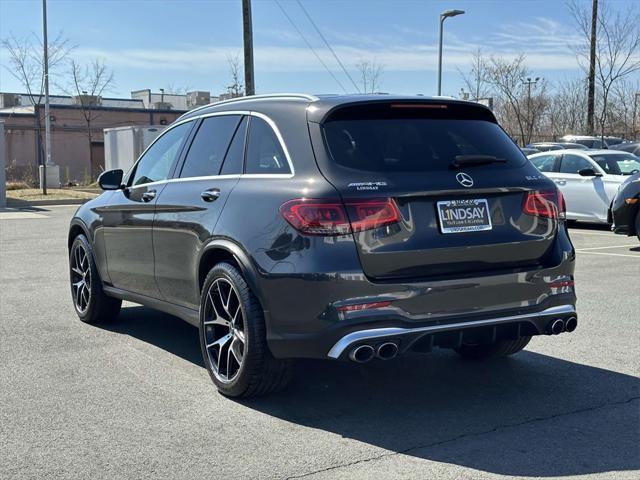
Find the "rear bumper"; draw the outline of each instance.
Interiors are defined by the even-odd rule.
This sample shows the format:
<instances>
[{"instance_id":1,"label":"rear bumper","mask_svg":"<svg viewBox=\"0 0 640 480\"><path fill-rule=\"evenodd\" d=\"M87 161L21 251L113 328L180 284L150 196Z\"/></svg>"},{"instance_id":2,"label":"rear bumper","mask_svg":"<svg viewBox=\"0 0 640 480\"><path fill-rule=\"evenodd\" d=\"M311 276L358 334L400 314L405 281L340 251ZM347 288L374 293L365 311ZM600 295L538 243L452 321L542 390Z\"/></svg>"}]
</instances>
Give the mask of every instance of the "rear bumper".
<instances>
[{"instance_id":1,"label":"rear bumper","mask_svg":"<svg viewBox=\"0 0 640 480\"><path fill-rule=\"evenodd\" d=\"M577 317L575 305L560 305L554 307L550 307L538 312L517 315L513 315L432 325L410 328L376 328L357 331L346 335L333 345L327 354L330 359L343 359L351 349L361 344L374 345L383 341L392 341L398 345L401 353L410 349L418 342L427 338L426 346L430 349L434 345L436 335L447 332L456 333L449 340L452 345L462 344L465 332L472 329L484 329L487 334L493 338L498 337L498 328L505 327L514 327L510 335L516 338L524 335L550 333L549 324L559 318L563 320Z\"/></svg>"},{"instance_id":2,"label":"rear bumper","mask_svg":"<svg viewBox=\"0 0 640 480\"><path fill-rule=\"evenodd\" d=\"M575 316L576 295L573 287L575 252L563 228L554 247L552 266L522 271L497 271L492 274L461 276L454 278L404 282L373 282L363 274L354 250L342 256L314 256L308 274L300 267L283 272L263 272L259 279L260 298L265 311L268 345L276 358L343 358L345 349L362 336L398 336L400 351L420 346L423 337L432 336L434 346L448 346L450 335L455 343L456 332L466 331L472 333L480 327L499 338L543 334L551 317L559 313L553 308L560 307L568 311L562 315ZM378 304L376 308L357 308L345 312L343 306ZM343 248L352 248L352 244L345 242Z\"/></svg>"}]
</instances>

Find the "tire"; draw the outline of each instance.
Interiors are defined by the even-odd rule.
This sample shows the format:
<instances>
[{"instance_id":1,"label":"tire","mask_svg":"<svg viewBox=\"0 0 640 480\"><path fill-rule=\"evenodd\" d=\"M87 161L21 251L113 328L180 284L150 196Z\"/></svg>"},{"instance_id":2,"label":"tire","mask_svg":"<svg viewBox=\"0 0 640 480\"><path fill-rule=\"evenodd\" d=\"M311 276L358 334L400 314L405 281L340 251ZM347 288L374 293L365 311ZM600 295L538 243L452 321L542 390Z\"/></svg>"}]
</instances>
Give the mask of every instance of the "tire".
<instances>
[{"instance_id":1,"label":"tire","mask_svg":"<svg viewBox=\"0 0 640 480\"><path fill-rule=\"evenodd\" d=\"M212 268L206 277L202 290L200 309L200 342L204 362L211 378L220 393L228 397L245 398L265 395L284 389L291 379L293 368L293 361L276 359L272 356L266 341L266 330L263 310L258 300L252 292L239 271L229 263L219 263Z\"/></svg>"},{"instance_id":2,"label":"tire","mask_svg":"<svg viewBox=\"0 0 640 480\"><path fill-rule=\"evenodd\" d=\"M512 355L524 349L532 338L529 336L524 336L514 340L505 340L492 343L469 345L462 345L454 350L463 357L476 360L482 360L507 356Z\"/></svg>"},{"instance_id":3,"label":"tire","mask_svg":"<svg viewBox=\"0 0 640 480\"><path fill-rule=\"evenodd\" d=\"M69 264L71 293L75 311L82 322L91 324L102 323L115 319L119 313L122 301L106 295L103 290L102 281L96 268L92 246L84 235L80 233L74 240L70 250Z\"/></svg>"},{"instance_id":4,"label":"tire","mask_svg":"<svg viewBox=\"0 0 640 480\"><path fill-rule=\"evenodd\" d=\"M635 232L638 239L640 242L640 208L639 208L636 214L635 225Z\"/></svg>"}]
</instances>

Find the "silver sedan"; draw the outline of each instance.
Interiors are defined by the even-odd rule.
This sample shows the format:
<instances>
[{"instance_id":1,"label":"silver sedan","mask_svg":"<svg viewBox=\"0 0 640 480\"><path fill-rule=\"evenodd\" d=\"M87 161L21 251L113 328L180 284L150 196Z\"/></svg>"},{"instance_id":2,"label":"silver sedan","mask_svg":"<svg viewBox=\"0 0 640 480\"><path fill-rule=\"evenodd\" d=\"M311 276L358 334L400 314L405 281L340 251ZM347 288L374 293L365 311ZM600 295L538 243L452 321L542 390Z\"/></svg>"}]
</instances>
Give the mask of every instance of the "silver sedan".
<instances>
[{"instance_id":1,"label":"silver sedan","mask_svg":"<svg viewBox=\"0 0 640 480\"><path fill-rule=\"evenodd\" d=\"M567 210L567 218L571 220L579 220L589 222L610 223L608 212L612 201L619 186L628 176L640 171L640 158L628 152L608 150L556 150L529 155L529 159L538 169L555 182L565 198Z\"/></svg>"}]
</instances>

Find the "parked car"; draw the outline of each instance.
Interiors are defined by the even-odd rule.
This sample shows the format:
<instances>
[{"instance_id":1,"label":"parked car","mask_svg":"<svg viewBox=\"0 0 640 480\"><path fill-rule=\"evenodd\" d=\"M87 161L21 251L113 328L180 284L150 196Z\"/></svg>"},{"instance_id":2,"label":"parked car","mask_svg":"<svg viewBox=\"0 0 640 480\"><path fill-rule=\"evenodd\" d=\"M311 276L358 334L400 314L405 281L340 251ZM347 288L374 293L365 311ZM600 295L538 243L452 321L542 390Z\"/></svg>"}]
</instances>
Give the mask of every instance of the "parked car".
<instances>
[{"instance_id":1,"label":"parked car","mask_svg":"<svg viewBox=\"0 0 640 480\"><path fill-rule=\"evenodd\" d=\"M539 153L541 151L537 149L529 147L522 147L521 150L526 156L531 155L535 153Z\"/></svg>"},{"instance_id":2,"label":"parked car","mask_svg":"<svg viewBox=\"0 0 640 480\"><path fill-rule=\"evenodd\" d=\"M559 145L566 149L570 149L587 150L590 148L586 146L579 143L560 142Z\"/></svg>"},{"instance_id":3,"label":"parked car","mask_svg":"<svg viewBox=\"0 0 640 480\"><path fill-rule=\"evenodd\" d=\"M387 96L316 96L291 94L245 97L194 109L181 117L155 140L126 175L120 170L105 171L98 180L105 193L81 206L71 221L68 239L72 301L80 320L90 323L114 319L124 299L173 314L199 327L204 364L220 393L237 397L260 395L282 388L290 377L293 359L302 357L365 363L375 358L387 360L410 350L426 352L435 347L451 348L463 356L478 359L515 354L524 348L532 336L573 331L577 325L574 286L574 250L566 231L564 201L553 183L537 171L497 123L492 111L482 105L439 98Z\"/></svg>"},{"instance_id":4,"label":"parked car","mask_svg":"<svg viewBox=\"0 0 640 480\"><path fill-rule=\"evenodd\" d=\"M640 241L640 173L636 173L625 180L620 186L611 206L611 219L613 223L612 230L616 233L631 236L636 235Z\"/></svg>"},{"instance_id":5,"label":"parked car","mask_svg":"<svg viewBox=\"0 0 640 480\"><path fill-rule=\"evenodd\" d=\"M536 154L527 158L542 172L555 182L564 195L567 205L567 219L601 223L610 223L609 209L620 184L624 182L627 177L640 171L640 159L634 155L625 152L610 150L565 150Z\"/></svg>"},{"instance_id":6,"label":"parked car","mask_svg":"<svg viewBox=\"0 0 640 480\"><path fill-rule=\"evenodd\" d=\"M557 150L561 150L565 148L560 143L552 142L538 142L527 145L526 148L532 148L538 150L539 152L543 152Z\"/></svg>"},{"instance_id":7,"label":"parked car","mask_svg":"<svg viewBox=\"0 0 640 480\"><path fill-rule=\"evenodd\" d=\"M621 137L611 136L604 136L603 139L605 143L607 148L610 148L615 145L628 142L629 141Z\"/></svg>"},{"instance_id":8,"label":"parked car","mask_svg":"<svg viewBox=\"0 0 640 480\"><path fill-rule=\"evenodd\" d=\"M566 135L561 137L560 141L570 143L578 143L583 145L591 149L606 149L607 147L606 143L599 137L594 136L578 135Z\"/></svg>"},{"instance_id":9,"label":"parked car","mask_svg":"<svg viewBox=\"0 0 640 480\"><path fill-rule=\"evenodd\" d=\"M610 147L611 149L623 151L628 152L640 157L640 142L631 142L627 143L617 144Z\"/></svg>"}]
</instances>

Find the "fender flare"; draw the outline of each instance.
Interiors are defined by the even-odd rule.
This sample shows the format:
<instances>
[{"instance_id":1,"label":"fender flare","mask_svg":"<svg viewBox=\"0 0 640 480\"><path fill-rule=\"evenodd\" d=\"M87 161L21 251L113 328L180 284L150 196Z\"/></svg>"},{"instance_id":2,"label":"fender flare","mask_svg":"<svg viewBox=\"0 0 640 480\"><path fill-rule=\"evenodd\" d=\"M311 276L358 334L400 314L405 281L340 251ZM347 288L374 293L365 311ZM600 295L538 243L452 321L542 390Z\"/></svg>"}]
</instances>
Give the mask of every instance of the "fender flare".
<instances>
[{"instance_id":1,"label":"fender flare","mask_svg":"<svg viewBox=\"0 0 640 480\"><path fill-rule=\"evenodd\" d=\"M68 249L70 249L72 237L71 238L71 233L74 229L74 227L79 227L82 231L93 247L93 240L89 234L89 230L83 220L78 217L73 217L70 223L68 235L67 244Z\"/></svg>"},{"instance_id":2,"label":"fender flare","mask_svg":"<svg viewBox=\"0 0 640 480\"><path fill-rule=\"evenodd\" d=\"M259 276L257 268L249 255L242 247L230 239L222 238L217 238L211 240L205 244L198 258L198 272L200 272L202 261L205 256L209 251L217 249L224 250L232 255L239 266L242 274L247 283L260 302L265 313L265 316L268 316L261 288L259 286Z\"/></svg>"}]
</instances>

